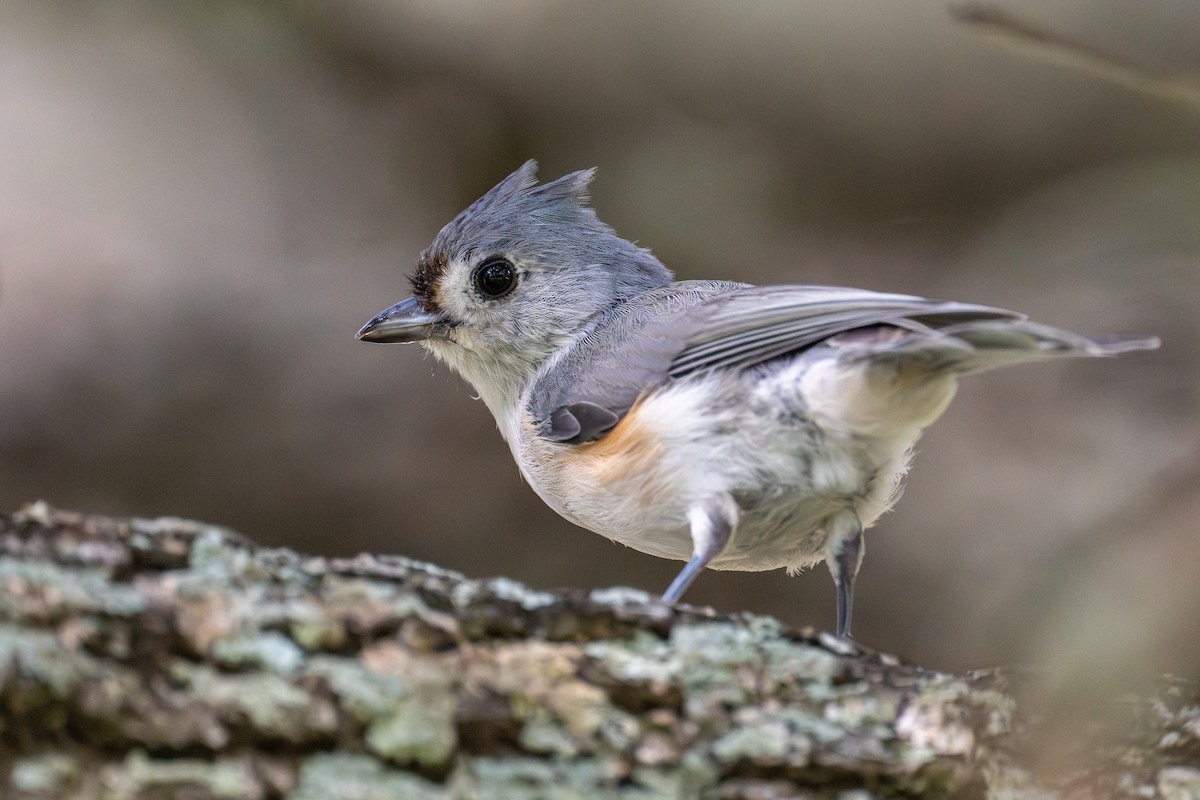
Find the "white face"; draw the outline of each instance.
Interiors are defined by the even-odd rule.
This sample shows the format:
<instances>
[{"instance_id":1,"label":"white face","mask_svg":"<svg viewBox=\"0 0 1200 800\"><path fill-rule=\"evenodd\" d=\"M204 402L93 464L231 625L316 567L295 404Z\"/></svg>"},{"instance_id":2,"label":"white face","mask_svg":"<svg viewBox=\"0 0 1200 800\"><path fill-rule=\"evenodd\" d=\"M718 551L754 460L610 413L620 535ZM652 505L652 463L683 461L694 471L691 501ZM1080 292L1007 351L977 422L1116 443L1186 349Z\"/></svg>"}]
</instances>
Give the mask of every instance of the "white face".
<instances>
[{"instance_id":1,"label":"white face","mask_svg":"<svg viewBox=\"0 0 1200 800\"><path fill-rule=\"evenodd\" d=\"M431 288L430 304L452 324L448 339L431 339L423 343L427 349L468 379L492 409L512 402L549 356L575 338L593 313L613 303L612 290L601 270L561 269L509 253L490 252L446 259L439 278Z\"/></svg>"},{"instance_id":2,"label":"white face","mask_svg":"<svg viewBox=\"0 0 1200 800\"><path fill-rule=\"evenodd\" d=\"M509 326L509 320L519 308L518 292L524 295L531 271L518 260L506 254L488 254L448 260L441 278L435 285L432 299L439 311L455 323L453 340L461 346L482 353L495 346L488 343L493 335Z\"/></svg>"}]
</instances>

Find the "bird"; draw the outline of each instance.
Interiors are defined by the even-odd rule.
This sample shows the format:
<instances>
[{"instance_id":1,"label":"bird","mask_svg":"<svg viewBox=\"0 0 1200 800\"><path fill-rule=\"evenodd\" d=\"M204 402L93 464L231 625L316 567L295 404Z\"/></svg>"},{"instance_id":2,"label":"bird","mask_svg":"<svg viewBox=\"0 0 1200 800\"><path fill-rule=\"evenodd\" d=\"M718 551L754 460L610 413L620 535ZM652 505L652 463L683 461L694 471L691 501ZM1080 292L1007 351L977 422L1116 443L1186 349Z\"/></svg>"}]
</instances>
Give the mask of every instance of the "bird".
<instances>
[{"instance_id":1,"label":"bird","mask_svg":"<svg viewBox=\"0 0 1200 800\"><path fill-rule=\"evenodd\" d=\"M649 555L686 562L661 598L674 605L704 569L751 571L786 569L791 575L825 561L836 589L836 636L851 639L854 587L865 551L863 534L896 502L918 436L946 410L961 376L1009 364L1063 356L1104 356L1158 347L1156 337L1091 338L1037 323L1014 311L982 305L826 285L758 285L722 280L678 280L650 251L624 239L598 218L588 195L594 167L539 184L536 161L529 160L450 221L420 255L410 279L412 295L370 318L356 338L372 343L418 343L466 379L493 415L524 479L543 501L568 521Z\"/></svg>"}]
</instances>

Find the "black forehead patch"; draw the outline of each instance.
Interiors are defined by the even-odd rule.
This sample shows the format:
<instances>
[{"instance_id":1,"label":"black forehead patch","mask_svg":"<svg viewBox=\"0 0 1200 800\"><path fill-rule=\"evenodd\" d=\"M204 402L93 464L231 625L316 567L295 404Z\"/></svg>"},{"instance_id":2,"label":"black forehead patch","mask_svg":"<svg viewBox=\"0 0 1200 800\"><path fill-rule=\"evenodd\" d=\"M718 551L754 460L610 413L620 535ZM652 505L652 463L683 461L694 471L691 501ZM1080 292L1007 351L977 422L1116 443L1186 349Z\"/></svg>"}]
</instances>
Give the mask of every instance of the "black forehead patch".
<instances>
[{"instance_id":1,"label":"black forehead patch","mask_svg":"<svg viewBox=\"0 0 1200 800\"><path fill-rule=\"evenodd\" d=\"M442 279L447 269L447 260L444 253L438 251L426 250L419 258L416 270L410 278L410 282L414 296L419 300L423 308L428 312L435 312L440 310L435 297L436 288Z\"/></svg>"}]
</instances>

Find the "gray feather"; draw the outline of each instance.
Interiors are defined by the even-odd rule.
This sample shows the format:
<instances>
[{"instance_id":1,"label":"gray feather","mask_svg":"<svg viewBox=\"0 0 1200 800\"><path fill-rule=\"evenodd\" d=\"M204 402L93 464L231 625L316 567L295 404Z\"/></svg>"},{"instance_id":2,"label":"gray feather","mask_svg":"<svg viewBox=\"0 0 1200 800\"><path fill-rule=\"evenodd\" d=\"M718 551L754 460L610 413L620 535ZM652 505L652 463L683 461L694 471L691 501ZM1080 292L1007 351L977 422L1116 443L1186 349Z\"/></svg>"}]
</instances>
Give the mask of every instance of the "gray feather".
<instances>
[{"instance_id":1,"label":"gray feather","mask_svg":"<svg viewBox=\"0 0 1200 800\"><path fill-rule=\"evenodd\" d=\"M985 306L836 287L816 286L754 286L723 282L688 281L669 284L633 298L600 315L567 352L540 375L531 394L531 410L545 439L575 444L595 439L616 425L642 394L693 374L713 370L741 370L802 351L851 331L884 326L907 334L846 348L838 354L846 358L884 360L919 357L930 361L932 370L947 368L971 372L1019 359L1059 354L1100 355L1157 346L1156 340L1117 340L1105 343L1030 322L1016 312ZM570 409L583 403L588 413L576 414Z\"/></svg>"},{"instance_id":2,"label":"gray feather","mask_svg":"<svg viewBox=\"0 0 1200 800\"><path fill-rule=\"evenodd\" d=\"M530 395L530 411L539 423L542 437L573 444L592 440L615 425L628 412L641 394L668 382L671 363L686 348L687 339L704 326L710 300L744 288L743 283L692 281L671 284L640 294L597 316L574 344L537 377ZM611 421L592 414L590 418L603 424L591 424L570 414L581 428L568 436L571 424L560 413L580 403L607 409L614 417Z\"/></svg>"},{"instance_id":3,"label":"gray feather","mask_svg":"<svg viewBox=\"0 0 1200 800\"><path fill-rule=\"evenodd\" d=\"M1075 333L1020 319L990 319L952 324L939 329L934 336L916 334L899 338L885 345L848 356L876 361L918 358L928 361L932 370L949 368L961 373L977 372L1018 361L1065 356L1108 356L1136 350L1154 349L1160 345L1156 337L1136 337L1096 340Z\"/></svg>"},{"instance_id":4,"label":"gray feather","mask_svg":"<svg viewBox=\"0 0 1200 800\"><path fill-rule=\"evenodd\" d=\"M549 416L549 428L543 432L543 438L562 443L577 444L590 440L611 429L621 420L619 414L594 403L583 401L554 409Z\"/></svg>"},{"instance_id":5,"label":"gray feather","mask_svg":"<svg viewBox=\"0 0 1200 800\"><path fill-rule=\"evenodd\" d=\"M670 373L675 379L694 372L718 368L745 368L807 347L842 332L873 325L886 324L930 330L952 323L983 319L1022 319L1015 312L978 305L930 300L919 297L823 286L780 286L776 287L750 287L718 300L705 328L687 342L687 346L673 362Z\"/></svg>"},{"instance_id":6,"label":"gray feather","mask_svg":"<svg viewBox=\"0 0 1200 800\"><path fill-rule=\"evenodd\" d=\"M529 160L446 224L421 256L411 280L414 292L427 312L444 314L448 310L438 306L437 295L453 262L475 265L487 258L504 256L530 272L554 272L556 278L542 282L541 295L531 294L528 283L523 291L530 305L551 300L556 314L543 313L539 324L515 313L493 316L486 325L494 335L507 323L510 327L504 333L509 342L531 331L548 337L561 335L561 323L572 327L601 306L671 282L671 273L647 250L618 237L589 207L588 187L595 169L575 171L543 185L536 182L536 162ZM567 305L552 296L559 292L570 292L573 302Z\"/></svg>"}]
</instances>

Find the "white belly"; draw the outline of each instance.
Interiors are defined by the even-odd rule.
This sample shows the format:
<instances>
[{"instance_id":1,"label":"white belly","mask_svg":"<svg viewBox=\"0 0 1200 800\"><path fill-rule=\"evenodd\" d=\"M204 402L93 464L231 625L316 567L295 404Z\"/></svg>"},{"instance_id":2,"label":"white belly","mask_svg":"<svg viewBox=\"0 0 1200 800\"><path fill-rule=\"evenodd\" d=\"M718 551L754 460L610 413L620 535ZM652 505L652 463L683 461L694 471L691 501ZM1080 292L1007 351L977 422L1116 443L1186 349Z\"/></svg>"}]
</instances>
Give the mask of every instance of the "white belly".
<instances>
[{"instance_id":1,"label":"white belly","mask_svg":"<svg viewBox=\"0 0 1200 800\"><path fill-rule=\"evenodd\" d=\"M617 426L599 441L582 445L558 445L533 436L533 420L522 419L521 445L514 449L526 480L553 509L573 522L645 553L685 561L694 552L687 519L688 511L725 492L736 500L742 513L732 541L710 567L728 570L802 569L823 560L825 533L821 526L830 515L851 506L867 528L894 503L911 448L924 426L942 411L955 390L952 378L923 393L919 403L888 403L888 383L876 374L839 374L833 360L777 371L765 377L727 375L673 384L642 399Z\"/></svg>"}]
</instances>

